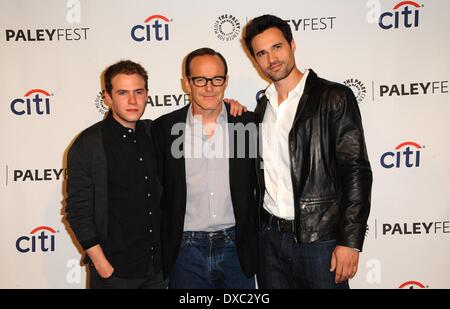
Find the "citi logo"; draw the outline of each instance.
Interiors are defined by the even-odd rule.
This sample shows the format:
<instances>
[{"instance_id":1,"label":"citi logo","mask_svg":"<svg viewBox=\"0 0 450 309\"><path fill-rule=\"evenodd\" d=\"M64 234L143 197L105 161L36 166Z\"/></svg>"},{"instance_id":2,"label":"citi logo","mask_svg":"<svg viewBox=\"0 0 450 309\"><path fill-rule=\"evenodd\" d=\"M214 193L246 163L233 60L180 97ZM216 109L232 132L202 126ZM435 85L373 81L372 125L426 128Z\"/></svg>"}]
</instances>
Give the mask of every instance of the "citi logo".
<instances>
[{"instance_id":1,"label":"citi logo","mask_svg":"<svg viewBox=\"0 0 450 309\"><path fill-rule=\"evenodd\" d=\"M418 281L407 281L403 283L398 287L401 289L416 289L421 288L419 289L428 288L428 285L426 286L420 282Z\"/></svg>"},{"instance_id":2,"label":"citi logo","mask_svg":"<svg viewBox=\"0 0 450 309\"><path fill-rule=\"evenodd\" d=\"M24 115L30 115L34 114L41 115L46 115L50 114L50 97L54 95L42 89L32 89L25 94L23 98L18 98L13 100L10 105L11 111L15 114L19 116Z\"/></svg>"},{"instance_id":3,"label":"citi logo","mask_svg":"<svg viewBox=\"0 0 450 309\"><path fill-rule=\"evenodd\" d=\"M379 18L379 25L382 29L387 30L394 28L396 29L402 27L406 28L417 27L419 26L419 10L422 6L416 2L412 1L402 1L397 4L393 7L394 12L386 12L381 14Z\"/></svg>"},{"instance_id":4,"label":"citi logo","mask_svg":"<svg viewBox=\"0 0 450 309\"><path fill-rule=\"evenodd\" d=\"M158 41L165 41L169 40L169 23L173 20L170 20L166 17L162 15L152 15L145 19L144 24L139 24L132 27L131 32L131 36L133 40L138 42L155 40Z\"/></svg>"},{"instance_id":5,"label":"citi logo","mask_svg":"<svg viewBox=\"0 0 450 309\"><path fill-rule=\"evenodd\" d=\"M53 228L46 226L39 226L32 230L29 235L19 237L16 242L16 248L19 252L23 253L34 252L51 252L55 251L55 235L57 232Z\"/></svg>"},{"instance_id":6,"label":"citi logo","mask_svg":"<svg viewBox=\"0 0 450 309\"><path fill-rule=\"evenodd\" d=\"M407 141L400 144L395 147L396 152L387 152L382 155L380 161L381 166L388 169L393 168L399 168L404 166L409 168L414 167L420 167L420 150L426 147L410 141Z\"/></svg>"}]
</instances>

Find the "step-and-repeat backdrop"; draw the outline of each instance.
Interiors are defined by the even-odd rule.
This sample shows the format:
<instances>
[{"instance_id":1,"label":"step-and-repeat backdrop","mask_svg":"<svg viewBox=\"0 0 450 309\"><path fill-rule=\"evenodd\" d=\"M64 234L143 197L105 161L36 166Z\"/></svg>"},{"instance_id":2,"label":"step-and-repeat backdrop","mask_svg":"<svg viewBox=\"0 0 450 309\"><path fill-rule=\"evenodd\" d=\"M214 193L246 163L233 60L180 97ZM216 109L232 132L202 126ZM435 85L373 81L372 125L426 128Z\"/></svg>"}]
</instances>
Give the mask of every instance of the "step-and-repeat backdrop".
<instances>
[{"instance_id":1,"label":"step-and-repeat backdrop","mask_svg":"<svg viewBox=\"0 0 450 309\"><path fill-rule=\"evenodd\" d=\"M0 288L85 288L87 271L80 263L81 254L64 220L64 209L67 149L78 133L102 118L106 110L102 97L101 74L105 67L121 59L130 59L140 63L149 71L149 100L144 118L154 118L186 105L190 100L181 87L182 60L191 50L206 46L219 50L228 60L230 81L226 96L236 99L253 111L257 92L268 84L257 72L242 44L242 29L249 19L269 12L289 21L297 45L296 56L298 66L303 69L312 68L322 77L346 84L355 92L361 110L374 177L372 208L358 274L351 282L352 288L450 288L450 148L449 144L450 122L450 0L409 1L389 0L329 0L227 1L222 3L214 1L74 0L16 1L0 0L0 131L1 141L0 164L0 249Z\"/></svg>"}]
</instances>

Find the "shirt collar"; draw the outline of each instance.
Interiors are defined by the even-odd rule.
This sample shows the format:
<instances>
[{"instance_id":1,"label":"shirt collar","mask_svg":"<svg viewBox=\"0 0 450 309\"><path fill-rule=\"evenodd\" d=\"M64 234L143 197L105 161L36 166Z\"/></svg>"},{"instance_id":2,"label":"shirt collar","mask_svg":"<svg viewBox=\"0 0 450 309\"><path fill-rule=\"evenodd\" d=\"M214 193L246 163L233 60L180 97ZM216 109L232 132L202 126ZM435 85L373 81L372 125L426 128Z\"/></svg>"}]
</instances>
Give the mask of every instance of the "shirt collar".
<instances>
[{"instance_id":1,"label":"shirt collar","mask_svg":"<svg viewBox=\"0 0 450 309\"><path fill-rule=\"evenodd\" d=\"M188 110L186 122L187 126L191 129L191 135L196 136L200 136L204 138L206 138L206 136L203 132L203 124L199 117L193 115L192 105L191 103ZM220 125L227 123L227 111L226 107L223 102L222 104L222 108L217 118L216 123Z\"/></svg>"},{"instance_id":2,"label":"shirt collar","mask_svg":"<svg viewBox=\"0 0 450 309\"><path fill-rule=\"evenodd\" d=\"M192 103L189 107L188 111L187 120L187 124L192 127L195 125L202 125L202 123L199 117L195 116L195 118L193 114ZM227 121L227 111L226 107L224 103L222 103L222 108L217 118L216 123L221 124L226 123Z\"/></svg>"},{"instance_id":3,"label":"shirt collar","mask_svg":"<svg viewBox=\"0 0 450 309\"><path fill-rule=\"evenodd\" d=\"M304 87L309 72L308 68L303 74L304 74L301 79L298 83L288 94L288 98L289 98L295 95L300 96L303 92ZM269 100L269 102L278 102L277 96L277 92L274 84L273 83L268 86L265 92L267 97Z\"/></svg>"},{"instance_id":4,"label":"shirt collar","mask_svg":"<svg viewBox=\"0 0 450 309\"><path fill-rule=\"evenodd\" d=\"M124 139L130 137L135 137L135 130L125 127L116 120L113 116L113 112L111 111L110 111L107 116L105 120L110 129L114 136L119 136ZM139 130L140 125L139 120L136 124L136 129Z\"/></svg>"}]
</instances>

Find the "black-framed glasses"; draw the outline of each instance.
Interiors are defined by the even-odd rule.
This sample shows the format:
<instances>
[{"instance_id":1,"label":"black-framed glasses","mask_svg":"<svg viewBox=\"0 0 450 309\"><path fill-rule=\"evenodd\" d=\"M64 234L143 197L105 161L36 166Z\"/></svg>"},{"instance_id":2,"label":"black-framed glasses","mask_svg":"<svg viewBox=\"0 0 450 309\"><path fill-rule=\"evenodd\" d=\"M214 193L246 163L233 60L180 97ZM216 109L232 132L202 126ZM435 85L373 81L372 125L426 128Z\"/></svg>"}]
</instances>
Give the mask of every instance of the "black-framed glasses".
<instances>
[{"instance_id":1,"label":"black-framed glasses","mask_svg":"<svg viewBox=\"0 0 450 309\"><path fill-rule=\"evenodd\" d=\"M211 84L214 86L218 87L224 85L224 84L226 80L226 76L215 76L211 78L201 77L188 77L189 80L192 80L193 84L198 87L204 87L207 85L208 81L211 81Z\"/></svg>"}]
</instances>

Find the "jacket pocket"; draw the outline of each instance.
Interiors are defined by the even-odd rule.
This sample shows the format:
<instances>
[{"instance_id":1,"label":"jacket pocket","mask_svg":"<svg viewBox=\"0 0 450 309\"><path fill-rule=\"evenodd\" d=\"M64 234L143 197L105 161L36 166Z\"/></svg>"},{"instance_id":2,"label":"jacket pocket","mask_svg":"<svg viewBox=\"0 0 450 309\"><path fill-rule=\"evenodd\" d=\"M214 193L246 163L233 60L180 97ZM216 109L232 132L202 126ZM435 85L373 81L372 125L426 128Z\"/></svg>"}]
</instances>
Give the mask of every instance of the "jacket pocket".
<instances>
[{"instance_id":1,"label":"jacket pocket","mask_svg":"<svg viewBox=\"0 0 450 309\"><path fill-rule=\"evenodd\" d=\"M336 230L338 220L339 212L338 204L336 198L327 198L323 199L304 199L300 200L299 210L300 216L300 230L308 232L323 232L332 230Z\"/></svg>"}]
</instances>

